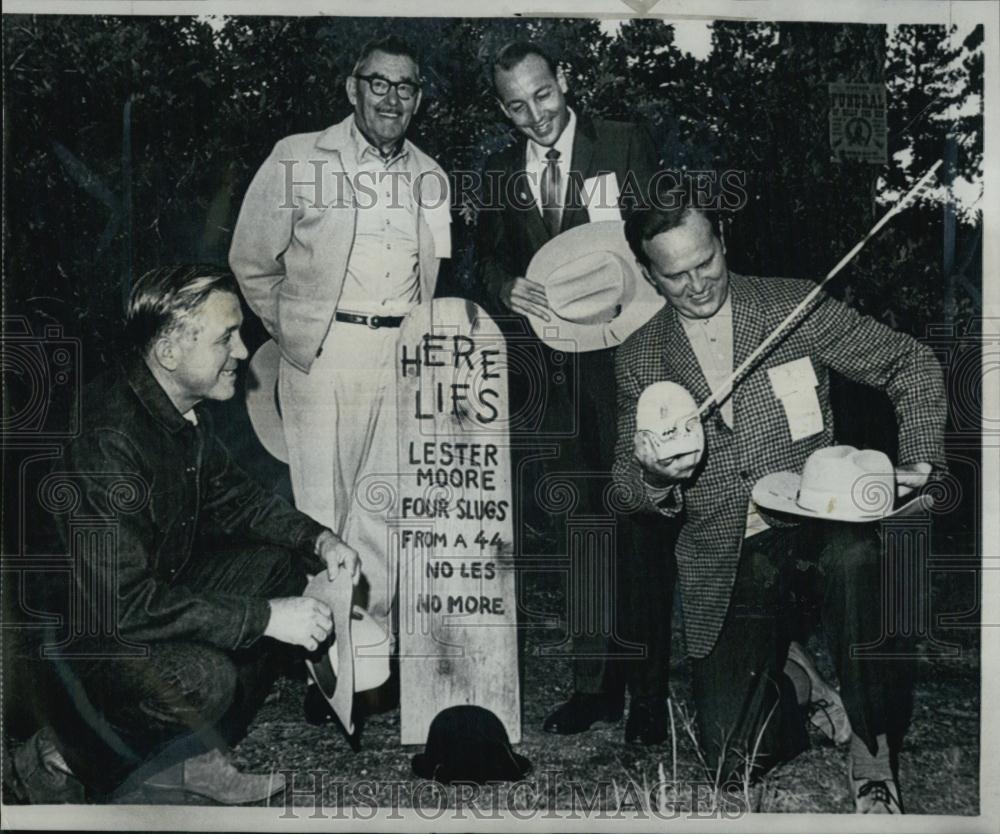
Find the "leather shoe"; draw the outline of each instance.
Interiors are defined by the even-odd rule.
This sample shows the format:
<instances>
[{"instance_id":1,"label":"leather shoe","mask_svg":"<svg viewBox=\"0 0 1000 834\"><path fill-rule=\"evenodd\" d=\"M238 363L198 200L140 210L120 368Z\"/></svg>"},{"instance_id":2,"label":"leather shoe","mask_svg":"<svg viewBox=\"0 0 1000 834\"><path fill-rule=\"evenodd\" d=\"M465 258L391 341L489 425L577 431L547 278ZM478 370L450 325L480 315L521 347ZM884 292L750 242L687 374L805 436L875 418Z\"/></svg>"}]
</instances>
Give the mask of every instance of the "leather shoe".
<instances>
[{"instance_id":1,"label":"leather shoe","mask_svg":"<svg viewBox=\"0 0 1000 834\"><path fill-rule=\"evenodd\" d=\"M620 704L614 703L604 695L574 693L569 700L553 710L545 720L543 726L545 732L563 735L576 734L590 729L593 724L599 721L611 723L617 722L622 717L622 708Z\"/></svg>"},{"instance_id":2,"label":"leather shoe","mask_svg":"<svg viewBox=\"0 0 1000 834\"><path fill-rule=\"evenodd\" d=\"M216 749L172 766L148 779L143 783L148 787L167 790L179 790L208 798L225 805L234 805L263 801L285 789L285 777L281 774L245 774L240 772L225 754Z\"/></svg>"},{"instance_id":3,"label":"leather shoe","mask_svg":"<svg viewBox=\"0 0 1000 834\"><path fill-rule=\"evenodd\" d=\"M843 744L850 740L852 733L850 721L839 693L822 678L808 653L801 645L793 641L789 646L787 659L801 667L808 677L811 685L811 692L808 708L810 722L830 740L837 744Z\"/></svg>"},{"instance_id":4,"label":"leather shoe","mask_svg":"<svg viewBox=\"0 0 1000 834\"><path fill-rule=\"evenodd\" d=\"M850 775L851 791L855 806L855 812L865 814L903 814L904 812L900 801L898 787L894 779L890 777L883 779L855 778L852 771Z\"/></svg>"},{"instance_id":5,"label":"leather shoe","mask_svg":"<svg viewBox=\"0 0 1000 834\"><path fill-rule=\"evenodd\" d=\"M54 733L50 727L44 727L33 735L14 755L10 786L14 794L22 801L32 804L79 804L85 801L84 787L76 778L57 748ZM6 784L8 775L5 771L4 780Z\"/></svg>"},{"instance_id":6,"label":"leather shoe","mask_svg":"<svg viewBox=\"0 0 1000 834\"><path fill-rule=\"evenodd\" d=\"M631 701L625 728L625 739L627 743L640 743L646 746L660 745L669 737L669 729L667 699L663 697L633 697Z\"/></svg>"}]
</instances>

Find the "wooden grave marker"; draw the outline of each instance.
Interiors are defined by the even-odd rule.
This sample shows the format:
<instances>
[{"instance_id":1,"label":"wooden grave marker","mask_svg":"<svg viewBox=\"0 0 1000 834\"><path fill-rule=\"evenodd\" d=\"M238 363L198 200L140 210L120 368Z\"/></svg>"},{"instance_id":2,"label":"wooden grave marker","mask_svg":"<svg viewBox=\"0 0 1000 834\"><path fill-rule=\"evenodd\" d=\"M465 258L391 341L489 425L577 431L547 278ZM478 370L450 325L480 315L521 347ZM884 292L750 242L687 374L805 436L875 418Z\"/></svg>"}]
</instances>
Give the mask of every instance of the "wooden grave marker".
<instances>
[{"instance_id":1,"label":"wooden grave marker","mask_svg":"<svg viewBox=\"0 0 1000 834\"><path fill-rule=\"evenodd\" d=\"M475 704L493 711L505 726L513 744L520 740L520 696L517 649L515 578L511 553L513 536L505 341L498 327L481 307L463 299L445 298L415 308L403 323L397 350L399 469L399 489L390 524L390 539L399 559L399 643L402 744L424 744L431 721L439 711L458 704Z\"/></svg>"}]
</instances>

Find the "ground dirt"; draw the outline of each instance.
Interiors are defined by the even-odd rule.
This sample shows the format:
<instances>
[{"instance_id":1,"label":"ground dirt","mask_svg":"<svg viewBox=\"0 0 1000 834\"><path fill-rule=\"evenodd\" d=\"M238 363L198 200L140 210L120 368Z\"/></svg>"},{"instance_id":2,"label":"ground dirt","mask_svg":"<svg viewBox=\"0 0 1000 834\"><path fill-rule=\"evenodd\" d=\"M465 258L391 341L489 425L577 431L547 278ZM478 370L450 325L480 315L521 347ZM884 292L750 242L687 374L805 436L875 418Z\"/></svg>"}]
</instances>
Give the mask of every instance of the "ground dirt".
<instances>
[{"instance_id":1,"label":"ground dirt","mask_svg":"<svg viewBox=\"0 0 1000 834\"><path fill-rule=\"evenodd\" d=\"M350 812L371 815L373 807L424 808L425 818L436 819L462 813L467 820L535 811L564 819L568 813L611 820L632 813L663 817L698 815L738 817L746 812L851 813L853 809L846 776L847 748L833 746L814 731L810 750L772 772L746 795L714 796L711 775L706 773L682 720L690 702L689 671L680 636L676 638L671 672L676 731L676 754L671 740L653 748L624 743L624 722L596 725L590 732L564 737L545 734L540 727L548 711L571 694L570 660L545 656L544 649L559 642L560 631L555 629L528 629L523 692L523 738L515 750L531 759L534 769L520 785L445 787L416 778L409 761L422 748L399 745L399 708L366 718L360 737L361 749L355 753L337 724L315 727L302 718L304 679L282 678L235 753L240 767L257 771L293 771L295 794L271 799L277 817L308 819L316 812L328 818L351 819ZM968 638L956 657L934 656L939 647L923 644L912 725L900 755L900 784L906 813L971 815L978 813L980 654ZM528 585L525 590L532 611L559 613L561 591ZM205 802L146 790L121 798L127 803ZM830 670L820 639L810 642L824 670Z\"/></svg>"}]
</instances>

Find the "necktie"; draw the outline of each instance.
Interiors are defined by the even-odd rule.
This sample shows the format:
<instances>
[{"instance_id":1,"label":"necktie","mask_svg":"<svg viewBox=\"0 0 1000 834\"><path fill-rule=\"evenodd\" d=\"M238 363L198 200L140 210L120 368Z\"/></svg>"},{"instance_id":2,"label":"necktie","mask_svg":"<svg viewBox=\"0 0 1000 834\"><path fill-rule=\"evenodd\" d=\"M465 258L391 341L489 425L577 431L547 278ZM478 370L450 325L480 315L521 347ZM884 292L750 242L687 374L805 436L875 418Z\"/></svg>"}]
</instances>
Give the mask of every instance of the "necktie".
<instances>
[{"instance_id":1,"label":"necktie","mask_svg":"<svg viewBox=\"0 0 1000 834\"><path fill-rule=\"evenodd\" d=\"M558 162L560 152L551 148L546 154L547 162L542 174L540 190L541 195L543 220L551 236L556 236L559 232L562 209L560 204L561 192Z\"/></svg>"}]
</instances>

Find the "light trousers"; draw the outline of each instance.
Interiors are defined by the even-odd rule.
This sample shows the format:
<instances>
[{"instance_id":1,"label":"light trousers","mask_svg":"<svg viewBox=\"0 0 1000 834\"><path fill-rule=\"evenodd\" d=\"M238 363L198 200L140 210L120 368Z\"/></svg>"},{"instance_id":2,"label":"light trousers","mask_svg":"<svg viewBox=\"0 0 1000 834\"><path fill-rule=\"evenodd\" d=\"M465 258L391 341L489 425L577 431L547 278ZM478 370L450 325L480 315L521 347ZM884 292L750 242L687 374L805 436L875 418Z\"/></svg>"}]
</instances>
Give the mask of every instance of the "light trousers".
<instances>
[{"instance_id":1,"label":"light trousers","mask_svg":"<svg viewBox=\"0 0 1000 834\"><path fill-rule=\"evenodd\" d=\"M394 502L398 469L397 445L395 351L400 328L371 328L358 324L334 322L319 354L307 375L282 359L279 386L282 415L296 507L336 532L359 553L362 563L362 579L354 600L392 635L391 615L397 580L395 557L390 551L388 517Z\"/></svg>"}]
</instances>

